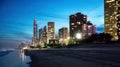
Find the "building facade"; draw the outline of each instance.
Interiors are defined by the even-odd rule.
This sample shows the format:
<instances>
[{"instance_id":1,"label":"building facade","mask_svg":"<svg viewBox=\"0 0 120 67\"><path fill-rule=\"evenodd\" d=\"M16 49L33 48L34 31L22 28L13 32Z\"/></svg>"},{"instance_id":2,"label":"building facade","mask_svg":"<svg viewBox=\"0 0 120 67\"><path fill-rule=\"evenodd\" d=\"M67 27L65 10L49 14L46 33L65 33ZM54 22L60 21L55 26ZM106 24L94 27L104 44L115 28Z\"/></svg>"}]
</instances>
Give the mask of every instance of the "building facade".
<instances>
[{"instance_id":1,"label":"building facade","mask_svg":"<svg viewBox=\"0 0 120 67\"><path fill-rule=\"evenodd\" d=\"M48 39L47 34L47 27L45 25L43 29L42 39L45 45L46 42L47 44L47 37Z\"/></svg>"},{"instance_id":2,"label":"building facade","mask_svg":"<svg viewBox=\"0 0 120 67\"><path fill-rule=\"evenodd\" d=\"M32 41L32 45L35 46L37 45L37 23L35 18L33 21L33 34Z\"/></svg>"},{"instance_id":3,"label":"building facade","mask_svg":"<svg viewBox=\"0 0 120 67\"><path fill-rule=\"evenodd\" d=\"M96 33L96 26L89 22L85 24L82 26L82 31L83 37L86 37L91 36L91 35Z\"/></svg>"},{"instance_id":4,"label":"building facade","mask_svg":"<svg viewBox=\"0 0 120 67\"><path fill-rule=\"evenodd\" d=\"M39 45L41 45L41 47L44 47L44 42L43 37L44 39L43 34L44 36L43 32L44 32L42 28L40 28L39 31Z\"/></svg>"},{"instance_id":5,"label":"building facade","mask_svg":"<svg viewBox=\"0 0 120 67\"><path fill-rule=\"evenodd\" d=\"M54 30L55 32L54 28L55 24L54 26L54 22L48 22L48 40L54 40L55 38L55 37Z\"/></svg>"},{"instance_id":6,"label":"building facade","mask_svg":"<svg viewBox=\"0 0 120 67\"><path fill-rule=\"evenodd\" d=\"M59 42L62 44L68 44L69 39L67 38L69 37L68 28L66 27L62 27L64 28L59 29Z\"/></svg>"},{"instance_id":7,"label":"building facade","mask_svg":"<svg viewBox=\"0 0 120 67\"><path fill-rule=\"evenodd\" d=\"M70 14L69 19L70 23L69 21L70 27L70 37L74 39L77 32L81 32L82 30L82 25L86 23L87 21L87 16L83 14L79 13L75 13L77 14L71 15Z\"/></svg>"},{"instance_id":8,"label":"building facade","mask_svg":"<svg viewBox=\"0 0 120 67\"><path fill-rule=\"evenodd\" d=\"M108 33L112 35L113 36L112 40L116 41L116 40L120 39L120 0L104 0L105 7L104 5L105 12L104 10L105 14L104 13L105 17L105 33Z\"/></svg>"}]
</instances>

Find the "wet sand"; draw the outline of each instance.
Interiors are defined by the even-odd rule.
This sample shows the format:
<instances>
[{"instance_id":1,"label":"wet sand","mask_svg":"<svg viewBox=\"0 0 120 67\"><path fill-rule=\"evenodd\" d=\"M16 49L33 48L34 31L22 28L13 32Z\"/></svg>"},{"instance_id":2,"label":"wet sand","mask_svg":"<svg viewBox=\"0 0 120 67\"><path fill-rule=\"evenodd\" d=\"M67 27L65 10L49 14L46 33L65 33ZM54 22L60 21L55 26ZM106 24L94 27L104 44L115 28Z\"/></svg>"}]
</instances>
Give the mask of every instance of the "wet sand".
<instances>
[{"instance_id":1,"label":"wet sand","mask_svg":"<svg viewBox=\"0 0 120 67\"><path fill-rule=\"evenodd\" d=\"M120 49L118 48L88 48L90 49L86 48L61 48L57 49L53 48L52 49L40 50L30 50L26 51L26 55L29 55L30 56L32 61L28 64L30 64L30 67L120 67Z\"/></svg>"}]
</instances>

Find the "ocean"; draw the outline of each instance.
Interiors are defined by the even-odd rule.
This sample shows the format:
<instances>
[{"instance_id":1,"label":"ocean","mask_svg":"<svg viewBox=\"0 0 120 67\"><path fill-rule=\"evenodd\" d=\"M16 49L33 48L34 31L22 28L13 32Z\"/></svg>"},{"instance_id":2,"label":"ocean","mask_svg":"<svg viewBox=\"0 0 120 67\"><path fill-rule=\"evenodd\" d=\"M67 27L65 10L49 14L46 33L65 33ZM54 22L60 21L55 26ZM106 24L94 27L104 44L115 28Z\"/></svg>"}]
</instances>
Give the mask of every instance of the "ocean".
<instances>
[{"instance_id":1,"label":"ocean","mask_svg":"<svg viewBox=\"0 0 120 67\"><path fill-rule=\"evenodd\" d=\"M4 51L0 51L0 67L29 67L29 64L26 64L31 61L29 56L26 56L22 50L22 52L19 50L6 50Z\"/></svg>"}]
</instances>

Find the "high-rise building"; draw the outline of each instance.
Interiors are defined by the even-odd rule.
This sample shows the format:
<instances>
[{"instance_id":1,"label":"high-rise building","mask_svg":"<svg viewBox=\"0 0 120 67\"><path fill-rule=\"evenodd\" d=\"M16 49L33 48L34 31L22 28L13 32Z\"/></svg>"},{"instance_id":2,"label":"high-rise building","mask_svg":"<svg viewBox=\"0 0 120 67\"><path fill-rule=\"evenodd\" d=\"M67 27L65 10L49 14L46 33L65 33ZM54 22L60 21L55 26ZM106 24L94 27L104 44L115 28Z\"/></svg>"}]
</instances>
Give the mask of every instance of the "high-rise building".
<instances>
[{"instance_id":1,"label":"high-rise building","mask_svg":"<svg viewBox=\"0 0 120 67\"><path fill-rule=\"evenodd\" d=\"M41 27L39 30L39 41L42 37L42 35L43 31Z\"/></svg>"},{"instance_id":2,"label":"high-rise building","mask_svg":"<svg viewBox=\"0 0 120 67\"><path fill-rule=\"evenodd\" d=\"M115 40L113 41L120 39L120 0L105 0L104 5L105 3L104 9L105 9L104 13L105 11L105 33L108 33L112 35L113 36L112 40Z\"/></svg>"},{"instance_id":3,"label":"high-rise building","mask_svg":"<svg viewBox=\"0 0 120 67\"><path fill-rule=\"evenodd\" d=\"M45 25L43 31L44 29L43 33L42 37L43 35L43 42L46 43L47 43L47 27Z\"/></svg>"},{"instance_id":4,"label":"high-rise building","mask_svg":"<svg viewBox=\"0 0 120 67\"><path fill-rule=\"evenodd\" d=\"M75 13L77 14L71 15L69 16L70 24L70 37L74 39L77 32L81 32L82 30L82 25L86 23L87 21L87 16L83 14L79 13Z\"/></svg>"},{"instance_id":5,"label":"high-rise building","mask_svg":"<svg viewBox=\"0 0 120 67\"><path fill-rule=\"evenodd\" d=\"M48 22L48 39L50 40L54 40L55 39L54 30L54 22Z\"/></svg>"},{"instance_id":6,"label":"high-rise building","mask_svg":"<svg viewBox=\"0 0 120 67\"><path fill-rule=\"evenodd\" d=\"M82 31L83 37L86 37L96 33L96 26L91 23L90 22L89 20L87 23L82 26Z\"/></svg>"},{"instance_id":7,"label":"high-rise building","mask_svg":"<svg viewBox=\"0 0 120 67\"><path fill-rule=\"evenodd\" d=\"M36 40L37 38L37 26L36 19L34 19L33 22L34 31L32 32L34 33L33 36Z\"/></svg>"},{"instance_id":8,"label":"high-rise building","mask_svg":"<svg viewBox=\"0 0 120 67\"><path fill-rule=\"evenodd\" d=\"M36 46L37 44L37 26L36 19L34 19L33 22L33 34L32 41L32 45Z\"/></svg>"},{"instance_id":9,"label":"high-rise building","mask_svg":"<svg viewBox=\"0 0 120 67\"><path fill-rule=\"evenodd\" d=\"M40 28L39 31L39 45L42 47L44 47L44 41L45 37L43 37L43 32L44 32L42 28ZM44 39L43 40L43 38L44 38Z\"/></svg>"},{"instance_id":10,"label":"high-rise building","mask_svg":"<svg viewBox=\"0 0 120 67\"><path fill-rule=\"evenodd\" d=\"M69 37L68 28L66 27L62 27L64 28L59 29L59 39L60 43L67 44L68 44L69 39L67 38Z\"/></svg>"}]
</instances>

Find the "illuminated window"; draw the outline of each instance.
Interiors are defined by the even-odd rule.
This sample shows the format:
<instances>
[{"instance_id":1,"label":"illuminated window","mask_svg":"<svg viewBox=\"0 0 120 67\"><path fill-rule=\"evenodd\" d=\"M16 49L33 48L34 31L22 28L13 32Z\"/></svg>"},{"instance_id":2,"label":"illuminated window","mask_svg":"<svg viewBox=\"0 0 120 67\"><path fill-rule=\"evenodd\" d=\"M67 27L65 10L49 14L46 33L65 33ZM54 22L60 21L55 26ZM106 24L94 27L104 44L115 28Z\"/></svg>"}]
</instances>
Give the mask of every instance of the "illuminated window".
<instances>
[{"instance_id":1,"label":"illuminated window","mask_svg":"<svg viewBox=\"0 0 120 67\"><path fill-rule=\"evenodd\" d=\"M84 24L83 29L84 30L86 30L86 26Z\"/></svg>"},{"instance_id":2,"label":"illuminated window","mask_svg":"<svg viewBox=\"0 0 120 67\"><path fill-rule=\"evenodd\" d=\"M86 16L83 17L86 18Z\"/></svg>"},{"instance_id":3,"label":"illuminated window","mask_svg":"<svg viewBox=\"0 0 120 67\"><path fill-rule=\"evenodd\" d=\"M89 29L93 26L89 25L88 28Z\"/></svg>"},{"instance_id":4,"label":"illuminated window","mask_svg":"<svg viewBox=\"0 0 120 67\"><path fill-rule=\"evenodd\" d=\"M88 35L91 35L91 33L88 33Z\"/></svg>"},{"instance_id":5,"label":"illuminated window","mask_svg":"<svg viewBox=\"0 0 120 67\"><path fill-rule=\"evenodd\" d=\"M105 15L108 16L108 14Z\"/></svg>"},{"instance_id":6,"label":"illuminated window","mask_svg":"<svg viewBox=\"0 0 120 67\"><path fill-rule=\"evenodd\" d=\"M116 0L107 0L106 3L114 2Z\"/></svg>"},{"instance_id":7,"label":"illuminated window","mask_svg":"<svg viewBox=\"0 0 120 67\"><path fill-rule=\"evenodd\" d=\"M104 25L107 26L109 26L109 24Z\"/></svg>"},{"instance_id":8,"label":"illuminated window","mask_svg":"<svg viewBox=\"0 0 120 67\"><path fill-rule=\"evenodd\" d=\"M119 37L115 36L115 39L118 40L118 38Z\"/></svg>"},{"instance_id":9,"label":"illuminated window","mask_svg":"<svg viewBox=\"0 0 120 67\"><path fill-rule=\"evenodd\" d=\"M51 25L47 26L50 27L51 27Z\"/></svg>"},{"instance_id":10,"label":"illuminated window","mask_svg":"<svg viewBox=\"0 0 120 67\"><path fill-rule=\"evenodd\" d=\"M119 25L118 26L119 28Z\"/></svg>"},{"instance_id":11,"label":"illuminated window","mask_svg":"<svg viewBox=\"0 0 120 67\"><path fill-rule=\"evenodd\" d=\"M74 25L74 23L71 23L71 25Z\"/></svg>"},{"instance_id":12,"label":"illuminated window","mask_svg":"<svg viewBox=\"0 0 120 67\"><path fill-rule=\"evenodd\" d=\"M76 23L80 25L81 23L82 22L78 22Z\"/></svg>"},{"instance_id":13,"label":"illuminated window","mask_svg":"<svg viewBox=\"0 0 120 67\"><path fill-rule=\"evenodd\" d=\"M78 15L73 15L76 17Z\"/></svg>"},{"instance_id":14,"label":"illuminated window","mask_svg":"<svg viewBox=\"0 0 120 67\"><path fill-rule=\"evenodd\" d=\"M76 27L78 26L73 26Z\"/></svg>"},{"instance_id":15,"label":"illuminated window","mask_svg":"<svg viewBox=\"0 0 120 67\"><path fill-rule=\"evenodd\" d=\"M110 5L109 7L111 7Z\"/></svg>"},{"instance_id":16,"label":"illuminated window","mask_svg":"<svg viewBox=\"0 0 120 67\"><path fill-rule=\"evenodd\" d=\"M74 18L74 16L71 17Z\"/></svg>"},{"instance_id":17,"label":"illuminated window","mask_svg":"<svg viewBox=\"0 0 120 67\"><path fill-rule=\"evenodd\" d=\"M109 30L113 30L111 27Z\"/></svg>"},{"instance_id":18,"label":"illuminated window","mask_svg":"<svg viewBox=\"0 0 120 67\"><path fill-rule=\"evenodd\" d=\"M114 34L117 35L117 33Z\"/></svg>"}]
</instances>

